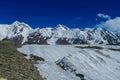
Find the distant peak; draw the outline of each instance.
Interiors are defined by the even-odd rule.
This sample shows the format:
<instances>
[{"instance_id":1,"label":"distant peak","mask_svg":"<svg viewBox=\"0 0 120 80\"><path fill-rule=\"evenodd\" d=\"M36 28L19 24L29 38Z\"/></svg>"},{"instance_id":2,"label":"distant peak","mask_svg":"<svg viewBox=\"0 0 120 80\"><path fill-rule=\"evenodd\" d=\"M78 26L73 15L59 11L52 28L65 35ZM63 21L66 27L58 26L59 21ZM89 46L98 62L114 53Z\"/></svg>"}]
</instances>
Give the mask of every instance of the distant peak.
<instances>
[{"instance_id":1,"label":"distant peak","mask_svg":"<svg viewBox=\"0 0 120 80\"><path fill-rule=\"evenodd\" d=\"M103 29L100 27L97 27L92 30L102 31Z\"/></svg>"},{"instance_id":2,"label":"distant peak","mask_svg":"<svg viewBox=\"0 0 120 80\"><path fill-rule=\"evenodd\" d=\"M69 28L68 27L64 25L59 24L54 28L56 29L65 30L69 30Z\"/></svg>"},{"instance_id":3,"label":"distant peak","mask_svg":"<svg viewBox=\"0 0 120 80\"><path fill-rule=\"evenodd\" d=\"M60 24L56 25L59 27L63 26L65 25Z\"/></svg>"},{"instance_id":4,"label":"distant peak","mask_svg":"<svg viewBox=\"0 0 120 80\"><path fill-rule=\"evenodd\" d=\"M27 24L23 22L16 21L11 24L13 27L18 27L27 28L31 30L33 29Z\"/></svg>"},{"instance_id":5,"label":"distant peak","mask_svg":"<svg viewBox=\"0 0 120 80\"><path fill-rule=\"evenodd\" d=\"M15 26L20 26L21 24L24 25L26 23L22 22L16 21L11 24Z\"/></svg>"},{"instance_id":6,"label":"distant peak","mask_svg":"<svg viewBox=\"0 0 120 80\"><path fill-rule=\"evenodd\" d=\"M100 27L96 27L94 28L86 28L83 30L88 31L100 31L104 30Z\"/></svg>"},{"instance_id":7,"label":"distant peak","mask_svg":"<svg viewBox=\"0 0 120 80\"><path fill-rule=\"evenodd\" d=\"M12 23L17 24L18 24L22 22L16 21Z\"/></svg>"}]
</instances>

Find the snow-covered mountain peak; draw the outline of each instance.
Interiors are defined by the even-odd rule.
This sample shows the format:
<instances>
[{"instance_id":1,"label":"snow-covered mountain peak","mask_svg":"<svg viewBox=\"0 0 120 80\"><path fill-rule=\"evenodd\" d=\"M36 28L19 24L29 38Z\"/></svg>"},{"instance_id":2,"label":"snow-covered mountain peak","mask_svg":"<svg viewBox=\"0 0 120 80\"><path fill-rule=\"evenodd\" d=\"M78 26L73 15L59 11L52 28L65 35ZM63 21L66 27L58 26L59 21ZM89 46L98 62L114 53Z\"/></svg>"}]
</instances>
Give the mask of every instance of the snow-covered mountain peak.
<instances>
[{"instance_id":1,"label":"snow-covered mountain peak","mask_svg":"<svg viewBox=\"0 0 120 80\"><path fill-rule=\"evenodd\" d=\"M16 21L14 22L10 25L14 28L26 28L30 30L33 30L29 25L23 22Z\"/></svg>"},{"instance_id":2,"label":"snow-covered mountain peak","mask_svg":"<svg viewBox=\"0 0 120 80\"><path fill-rule=\"evenodd\" d=\"M8 38L18 38L21 40L19 41L23 43L28 40L27 39L27 38L30 32L34 30L27 24L23 22L16 21L14 22L10 25L9 26L8 34Z\"/></svg>"},{"instance_id":3,"label":"snow-covered mountain peak","mask_svg":"<svg viewBox=\"0 0 120 80\"><path fill-rule=\"evenodd\" d=\"M93 32L98 31L102 31L104 30L100 27L95 27L97 28L86 28L83 30L88 31L95 31Z\"/></svg>"},{"instance_id":4,"label":"snow-covered mountain peak","mask_svg":"<svg viewBox=\"0 0 120 80\"><path fill-rule=\"evenodd\" d=\"M17 24L21 24L20 23L19 21L15 21L11 24L15 24L13 25Z\"/></svg>"},{"instance_id":5,"label":"snow-covered mountain peak","mask_svg":"<svg viewBox=\"0 0 120 80\"><path fill-rule=\"evenodd\" d=\"M98 28L93 28L93 31L102 31L104 30L100 27L96 27Z\"/></svg>"},{"instance_id":6,"label":"snow-covered mountain peak","mask_svg":"<svg viewBox=\"0 0 120 80\"><path fill-rule=\"evenodd\" d=\"M120 38L119 34L120 33L116 34L110 31L106 31L103 29L99 27L97 28L87 28L83 30L81 30L77 28L69 29L69 28L65 26L60 24L58 25L54 28L39 28L33 29L27 24L23 22L16 21L10 25L0 25L0 40L7 39L13 40L17 41L21 43L28 43L33 44L31 43L40 44L90 44L94 43L101 44L120 44Z\"/></svg>"},{"instance_id":7,"label":"snow-covered mountain peak","mask_svg":"<svg viewBox=\"0 0 120 80\"><path fill-rule=\"evenodd\" d=\"M69 28L68 27L64 25L59 24L54 28L57 30L69 30Z\"/></svg>"}]
</instances>

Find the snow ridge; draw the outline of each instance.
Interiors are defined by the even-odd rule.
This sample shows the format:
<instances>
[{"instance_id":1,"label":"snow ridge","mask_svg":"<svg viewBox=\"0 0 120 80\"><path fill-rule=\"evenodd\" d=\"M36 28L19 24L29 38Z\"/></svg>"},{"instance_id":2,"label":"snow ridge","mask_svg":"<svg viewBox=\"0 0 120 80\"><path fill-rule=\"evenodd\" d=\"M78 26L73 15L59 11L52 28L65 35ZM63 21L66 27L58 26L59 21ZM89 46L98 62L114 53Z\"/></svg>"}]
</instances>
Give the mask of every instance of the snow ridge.
<instances>
[{"instance_id":1,"label":"snow ridge","mask_svg":"<svg viewBox=\"0 0 120 80\"><path fill-rule=\"evenodd\" d=\"M59 24L54 28L44 28L40 29L40 28L33 29L27 24L23 22L15 21L15 22L9 25L0 25L0 40L2 40L6 39L16 41L22 43L39 44L53 44L51 45L60 44L120 44L120 37L116 34L112 32L103 30L104 29L97 27L99 28L91 28L89 29L87 28L83 30L77 29L79 28L71 29L66 26Z\"/></svg>"}]
</instances>

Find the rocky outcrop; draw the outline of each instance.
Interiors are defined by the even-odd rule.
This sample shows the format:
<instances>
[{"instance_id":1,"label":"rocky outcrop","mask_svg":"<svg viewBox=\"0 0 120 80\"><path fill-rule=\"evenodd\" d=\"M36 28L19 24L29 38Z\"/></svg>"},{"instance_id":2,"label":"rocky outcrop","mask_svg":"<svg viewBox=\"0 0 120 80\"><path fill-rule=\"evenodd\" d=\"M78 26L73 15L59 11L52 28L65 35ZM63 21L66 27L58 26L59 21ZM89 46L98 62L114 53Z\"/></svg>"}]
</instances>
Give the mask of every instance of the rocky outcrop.
<instances>
[{"instance_id":1,"label":"rocky outcrop","mask_svg":"<svg viewBox=\"0 0 120 80\"><path fill-rule=\"evenodd\" d=\"M56 61L56 64L64 70L72 73L76 76L80 78L80 80L85 80L84 75L76 72L77 70L77 68L65 57L60 60Z\"/></svg>"}]
</instances>

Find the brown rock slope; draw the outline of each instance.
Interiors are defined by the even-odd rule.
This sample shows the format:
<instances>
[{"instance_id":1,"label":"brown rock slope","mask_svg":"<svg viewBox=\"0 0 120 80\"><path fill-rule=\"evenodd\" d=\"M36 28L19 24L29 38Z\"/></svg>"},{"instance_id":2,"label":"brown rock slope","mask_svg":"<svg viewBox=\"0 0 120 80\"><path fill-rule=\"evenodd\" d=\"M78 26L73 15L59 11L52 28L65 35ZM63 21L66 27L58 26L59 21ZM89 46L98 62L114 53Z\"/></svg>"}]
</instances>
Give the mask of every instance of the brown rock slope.
<instances>
[{"instance_id":1,"label":"brown rock slope","mask_svg":"<svg viewBox=\"0 0 120 80\"><path fill-rule=\"evenodd\" d=\"M1 41L3 42L0 42L0 76L6 78L8 80L43 80L41 76L39 74L39 72L38 72L36 67L34 67L34 63L30 60L28 60L24 57L26 56L20 53L15 49L18 47L20 47L20 45L10 42L5 41Z\"/></svg>"}]
</instances>

